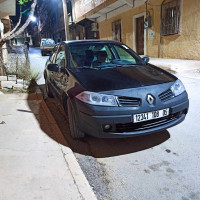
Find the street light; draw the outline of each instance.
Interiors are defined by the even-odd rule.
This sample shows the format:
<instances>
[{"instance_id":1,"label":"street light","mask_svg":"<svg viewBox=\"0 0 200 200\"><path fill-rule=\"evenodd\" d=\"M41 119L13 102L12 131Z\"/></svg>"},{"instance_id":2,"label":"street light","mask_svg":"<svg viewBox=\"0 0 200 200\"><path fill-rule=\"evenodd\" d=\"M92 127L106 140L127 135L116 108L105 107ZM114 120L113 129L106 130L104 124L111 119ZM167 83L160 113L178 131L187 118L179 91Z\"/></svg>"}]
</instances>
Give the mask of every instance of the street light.
<instances>
[{"instance_id":1,"label":"street light","mask_svg":"<svg viewBox=\"0 0 200 200\"><path fill-rule=\"evenodd\" d=\"M35 16L31 16L31 20L32 22L36 22L36 17Z\"/></svg>"}]
</instances>

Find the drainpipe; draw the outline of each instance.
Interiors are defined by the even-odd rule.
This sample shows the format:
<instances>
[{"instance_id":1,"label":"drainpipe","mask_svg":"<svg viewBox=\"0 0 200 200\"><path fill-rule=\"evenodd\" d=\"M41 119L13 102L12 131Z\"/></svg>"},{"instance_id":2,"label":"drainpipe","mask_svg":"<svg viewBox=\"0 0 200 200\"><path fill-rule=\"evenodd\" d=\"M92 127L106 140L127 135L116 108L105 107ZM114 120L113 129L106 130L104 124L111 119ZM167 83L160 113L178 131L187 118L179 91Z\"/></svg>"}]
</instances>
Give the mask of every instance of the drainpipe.
<instances>
[{"instance_id":1,"label":"drainpipe","mask_svg":"<svg viewBox=\"0 0 200 200\"><path fill-rule=\"evenodd\" d=\"M150 0L146 0L145 5L146 3L146 19L148 15L149 17L150 15L150 14L147 7L148 5L148 1Z\"/></svg>"},{"instance_id":2,"label":"drainpipe","mask_svg":"<svg viewBox=\"0 0 200 200\"><path fill-rule=\"evenodd\" d=\"M161 32L162 28L162 7L164 3L166 0L163 0L161 4L161 8L160 17L160 41L158 51L158 58L161 58L162 42Z\"/></svg>"}]
</instances>

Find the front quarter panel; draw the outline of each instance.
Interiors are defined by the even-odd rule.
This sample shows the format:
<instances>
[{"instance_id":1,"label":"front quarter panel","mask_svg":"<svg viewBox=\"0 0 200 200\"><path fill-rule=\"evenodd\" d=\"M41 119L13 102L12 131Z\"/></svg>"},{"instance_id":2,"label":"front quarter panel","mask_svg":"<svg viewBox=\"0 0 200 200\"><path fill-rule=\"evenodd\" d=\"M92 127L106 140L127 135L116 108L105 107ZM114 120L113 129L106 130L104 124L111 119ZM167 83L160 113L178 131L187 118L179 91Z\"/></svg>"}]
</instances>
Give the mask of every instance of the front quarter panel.
<instances>
[{"instance_id":1,"label":"front quarter panel","mask_svg":"<svg viewBox=\"0 0 200 200\"><path fill-rule=\"evenodd\" d=\"M68 79L65 89L63 90L66 95L72 99L73 98L77 95L83 91L84 91L84 88L77 79L74 75L74 73L70 70L67 69Z\"/></svg>"}]
</instances>

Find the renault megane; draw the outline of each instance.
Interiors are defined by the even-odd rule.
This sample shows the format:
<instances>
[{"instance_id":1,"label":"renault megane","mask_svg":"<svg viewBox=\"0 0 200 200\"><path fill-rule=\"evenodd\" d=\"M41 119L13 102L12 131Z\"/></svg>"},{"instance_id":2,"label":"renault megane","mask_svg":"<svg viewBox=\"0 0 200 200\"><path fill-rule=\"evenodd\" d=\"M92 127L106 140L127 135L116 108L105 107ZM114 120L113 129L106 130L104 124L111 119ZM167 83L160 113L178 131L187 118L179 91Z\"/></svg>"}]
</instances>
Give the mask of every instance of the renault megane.
<instances>
[{"instance_id":1,"label":"renault megane","mask_svg":"<svg viewBox=\"0 0 200 200\"><path fill-rule=\"evenodd\" d=\"M54 46L53 51L46 64L46 68L44 72L47 92L49 97L55 97L63 105L64 109L68 115L71 134L73 138L82 138L87 134L99 137L107 138L136 136L160 131L176 125L183 121L188 111L189 103L188 96L184 86L178 78L171 74L149 63L149 57L142 58L138 55L130 48L122 43L114 41L92 40L85 40L83 41L72 41L62 42Z\"/></svg>"}]
</instances>

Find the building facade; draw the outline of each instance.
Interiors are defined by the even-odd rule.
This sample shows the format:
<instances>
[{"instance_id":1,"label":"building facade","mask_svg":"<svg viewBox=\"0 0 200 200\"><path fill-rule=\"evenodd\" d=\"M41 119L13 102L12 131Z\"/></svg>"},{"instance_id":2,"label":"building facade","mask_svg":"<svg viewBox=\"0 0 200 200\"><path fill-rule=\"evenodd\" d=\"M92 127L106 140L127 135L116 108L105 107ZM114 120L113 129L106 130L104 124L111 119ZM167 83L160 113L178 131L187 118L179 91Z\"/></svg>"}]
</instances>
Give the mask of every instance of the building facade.
<instances>
[{"instance_id":1,"label":"building facade","mask_svg":"<svg viewBox=\"0 0 200 200\"><path fill-rule=\"evenodd\" d=\"M1 23L0 28L1 26L0 31L0 38L4 36L2 35L10 31L11 27L9 16L14 16L16 13L16 5L15 0L0 0L0 25Z\"/></svg>"},{"instance_id":2,"label":"building facade","mask_svg":"<svg viewBox=\"0 0 200 200\"><path fill-rule=\"evenodd\" d=\"M0 39L4 37L4 34L8 33L11 29L11 26L9 16L12 16L16 14L16 1L14 0L0 0ZM4 75L5 71L4 73L3 67L4 63L6 63L8 59L7 58L7 51L6 44L2 45L0 42L0 75Z\"/></svg>"},{"instance_id":3,"label":"building facade","mask_svg":"<svg viewBox=\"0 0 200 200\"><path fill-rule=\"evenodd\" d=\"M98 31L100 39L108 39L121 41L132 48L141 55L146 55L152 57L169 58L192 59L200 60L200 19L200 1L198 0L118 0L102 0L98 1L94 0L74 0L74 23L80 23L87 19L92 21L98 24Z\"/></svg>"},{"instance_id":4,"label":"building facade","mask_svg":"<svg viewBox=\"0 0 200 200\"><path fill-rule=\"evenodd\" d=\"M2 27L3 33L6 33L10 31L10 21L9 16L14 16L16 13L16 1L14 0L0 0L0 17L1 23L5 24L3 29Z\"/></svg>"}]
</instances>

